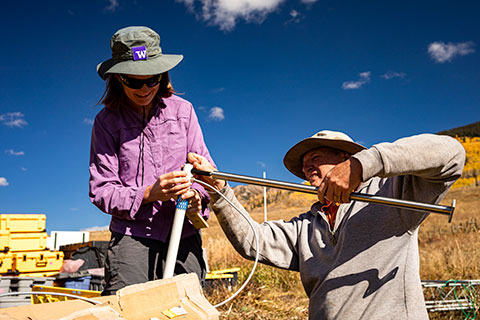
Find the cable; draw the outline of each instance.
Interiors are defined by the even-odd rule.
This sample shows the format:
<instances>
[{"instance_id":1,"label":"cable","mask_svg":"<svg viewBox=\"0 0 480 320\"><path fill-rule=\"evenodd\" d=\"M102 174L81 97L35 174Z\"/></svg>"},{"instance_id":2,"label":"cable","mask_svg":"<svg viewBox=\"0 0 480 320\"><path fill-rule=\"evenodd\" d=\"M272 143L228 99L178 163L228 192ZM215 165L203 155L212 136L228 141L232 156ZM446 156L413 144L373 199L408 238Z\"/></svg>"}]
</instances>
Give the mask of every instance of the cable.
<instances>
[{"instance_id":1,"label":"cable","mask_svg":"<svg viewBox=\"0 0 480 320\"><path fill-rule=\"evenodd\" d=\"M469 288L464 284L462 284L463 289L464 288L469 305L472 306L472 310L467 314L462 308L462 312L465 317L464 320L471 319L476 319L477 310L476 309L476 304L475 299L476 301L476 296L474 288L472 286L473 292L473 296ZM460 305L459 297L457 295L455 287L454 287L453 291L455 298ZM470 315L473 312L472 318ZM472 301L472 297L474 298ZM454 281L457 282L458 280Z\"/></svg>"},{"instance_id":2,"label":"cable","mask_svg":"<svg viewBox=\"0 0 480 320\"><path fill-rule=\"evenodd\" d=\"M69 294L56 292L30 291L32 292L12 292L0 294L0 298L8 296L21 295L31 295L48 294L52 295L63 296L82 300L94 304L94 305L101 304L101 302L91 299L76 295Z\"/></svg>"},{"instance_id":3,"label":"cable","mask_svg":"<svg viewBox=\"0 0 480 320\"><path fill-rule=\"evenodd\" d=\"M464 316L465 316L464 320L472 319L472 320L476 319L477 312L476 299L476 294L475 289L473 285L468 284L470 288L471 286L472 292L465 284L461 284L466 293L465 295L469 305L471 306L472 311L468 312L468 314L466 313L462 307L462 304L459 297L458 296L455 288L455 284L460 282L458 281L460 280L447 280L442 288L441 295L442 299L444 299L443 293L443 289L449 285L449 283L452 283L452 290L456 301L459 305ZM473 313L472 317L470 314L473 312Z\"/></svg>"},{"instance_id":4,"label":"cable","mask_svg":"<svg viewBox=\"0 0 480 320\"><path fill-rule=\"evenodd\" d=\"M240 288L230 297L224 301L213 306L216 308L225 304L232 300L235 297L243 290L253 276L258 262L259 256L259 242L258 235L254 226L251 220L234 204L222 194L219 190L208 184L204 182L197 179L193 179L194 182L197 182L214 190L218 194L242 215L250 225L254 233L255 240L256 246L256 253L253 267L249 275Z\"/></svg>"}]
</instances>

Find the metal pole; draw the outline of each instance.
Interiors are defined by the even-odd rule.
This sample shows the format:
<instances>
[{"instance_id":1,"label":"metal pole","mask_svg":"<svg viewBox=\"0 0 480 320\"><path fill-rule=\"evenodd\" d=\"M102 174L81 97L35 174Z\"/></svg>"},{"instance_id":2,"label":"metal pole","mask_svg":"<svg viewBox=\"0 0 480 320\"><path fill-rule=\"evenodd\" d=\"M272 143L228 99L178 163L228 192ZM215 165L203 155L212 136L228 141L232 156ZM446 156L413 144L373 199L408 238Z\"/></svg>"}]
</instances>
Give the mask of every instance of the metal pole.
<instances>
[{"instance_id":1,"label":"metal pole","mask_svg":"<svg viewBox=\"0 0 480 320\"><path fill-rule=\"evenodd\" d=\"M210 176L216 179L229 181L270 187L287 190L313 194L317 194L317 187L306 185L281 181L277 180L265 179L254 177L216 171L210 172L192 169L193 174ZM402 208L418 211L426 211L449 216L448 222L451 222L456 202L454 198L451 206L447 206L423 203L405 200L396 199L352 192L350 196L350 200L354 200L379 204Z\"/></svg>"},{"instance_id":2,"label":"metal pole","mask_svg":"<svg viewBox=\"0 0 480 320\"><path fill-rule=\"evenodd\" d=\"M266 187L263 188L264 194L264 221L267 221L267 198ZM266 173L264 170L263 174L263 178L266 179Z\"/></svg>"}]
</instances>

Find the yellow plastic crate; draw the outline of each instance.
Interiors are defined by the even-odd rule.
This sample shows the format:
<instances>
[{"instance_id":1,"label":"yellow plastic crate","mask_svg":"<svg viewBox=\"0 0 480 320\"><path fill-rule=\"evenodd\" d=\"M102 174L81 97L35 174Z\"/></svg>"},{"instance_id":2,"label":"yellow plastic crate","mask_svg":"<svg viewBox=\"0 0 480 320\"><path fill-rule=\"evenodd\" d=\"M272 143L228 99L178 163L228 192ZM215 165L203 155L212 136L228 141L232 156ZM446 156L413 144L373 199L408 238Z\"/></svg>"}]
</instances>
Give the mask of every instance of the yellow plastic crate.
<instances>
[{"instance_id":1,"label":"yellow plastic crate","mask_svg":"<svg viewBox=\"0 0 480 320\"><path fill-rule=\"evenodd\" d=\"M207 273L206 278L207 279L229 278L234 278L235 275L242 269L238 268L230 268L228 269L214 270L210 272Z\"/></svg>"},{"instance_id":2,"label":"yellow plastic crate","mask_svg":"<svg viewBox=\"0 0 480 320\"><path fill-rule=\"evenodd\" d=\"M207 273L205 279L205 285L204 289L208 292L215 288L220 287L224 287L231 291L233 287L237 285L238 279L238 273L240 270L240 268L231 268L229 269L215 270Z\"/></svg>"},{"instance_id":3,"label":"yellow plastic crate","mask_svg":"<svg viewBox=\"0 0 480 320\"><path fill-rule=\"evenodd\" d=\"M64 288L60 287L38 286L32 286L32 292L43 292L62 293L74 295L86 298L93 298L101 296L101 291L84 290ZM59 295L47 294L33 294L31 296L32 304L36 304L56 302L70 300L74 300L74 298Z\"/></svg>"},{"instance_id":4,"label":"yellow plastic crate","mask_svg":"<svg viewBox=\"0 0 480 320\"><path fill-rule=\"evenodd\" d=\"M48 236L46 232L34 233L10 233L3 231L5 232L0 233L0 251L7 252L7 251L14 252L35 251L46 250L47 238Z\"/></svg>"},{"instance_id":5,"label":"yellow plastic crate","mask_svg":"<svg viewBox=\"0 0 480 320\"><path fill-rule=\"evenodd\" d=\"M7 252L9 251L10 237L10 232L3 230L0 229L0 252Z\"/></svg>"},{"instance_id":6,"label":"yellow plastic crate","mask_svg":"<svg viewBox=\"0 0 480 320\"><path fill-rule=\"evenodd\" d=\"M44 250L46 251L24 252L15 253L14 268L15 270L21 273L38 273L48 271L58 271L62 268L64 254L60 251L52 251Z\"/></svg>"},{"instance_id":7,"label":"yellow plastic crate","mask_svg":"<svg viewBox=\"0 0 480 320\"><path fill-rule=\"evenodd\" d=\"M0 273L8 273L6 272L12 271L13 267L14 259L14 254L10 253L0 253Z\"/></svg>"},{"instance_id":8,"label":"yellow plastic crate","mask_svg":"<svg viewBox=\"0 0 480 320\"><path fill-rule=\"evenodd\" d=\"M59 274L59 270L57 271L49 271L37 272L33 272L23 273L19 274L19 276L24 277L53 277Z\"/></svg>"},{"instance_id":9,"label":"yellow plastic crate","mask_svg":"<svg viewBox=\"0 0 480 320\"><path fill-rule=\"evenodd\" d=\"M41 232L45 231L46 225L46 214L0 214L0 230L5 230L11 232Z\"/></svg>"}]
</instances>

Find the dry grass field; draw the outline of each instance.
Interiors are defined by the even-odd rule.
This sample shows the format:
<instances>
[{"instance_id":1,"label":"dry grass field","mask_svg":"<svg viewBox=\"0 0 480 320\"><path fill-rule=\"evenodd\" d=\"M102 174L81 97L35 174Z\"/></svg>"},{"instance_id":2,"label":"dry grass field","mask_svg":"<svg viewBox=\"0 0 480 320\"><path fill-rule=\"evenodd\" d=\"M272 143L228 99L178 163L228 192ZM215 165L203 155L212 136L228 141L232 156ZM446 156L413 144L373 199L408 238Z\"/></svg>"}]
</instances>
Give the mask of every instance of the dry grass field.
<instances>
[{"instance_id":1,"label":"dry grass field","mask_svg":"<svg viewBox=\"0 0 480 320\"><path fill-rule=\"evenodd\" d=\"M422 280L440 280L445 283L458 280L480 280L479 264L480 260L480 188L479 184L480 156L480 141L477 123L467 127L474 130L466 135L474 138L457 137L467 151L467 158L464 174L447 195L442 204L449 206L454 198L458 201L452 223L448 224L448 216L431 214L419 229L420 271ZM303 290L298 273L278 269L262 265L258 265L253 277L244 290L232 301L218 308L221 313L221 319L308 319L308 299ZM239 285L233 291L243 284L251 270L253 263L242 258L233 248L224 235L214 216L208 221L210 228L202 230L204 245L207 253L210 270L218 270L237 267L241 270L238 274ZM268 220L282 219L287 220L309 209L310 205L316 200L316 196L277 190L269 188L268 195L269 209ZM238 198L250 212L253 218L259 222L263 221L263 187L251 186L236 186L235 191ZM480 319L478 307L480 303L480 288L476 288L479 292L471 291L471 299L476 302L477 310L466 312L436 312L428 314L432 320ZM217 288L205 292L208 299L214 305L223 301L233 294L225 288ZM110 236L108 231L92 233L90 240L108 240ZM463 135L457 130L453 128L449 134L453 136Z\"/></svg>"},{"instance_id":2,"label":"dry grass field","mask_svg":"<svg viewBox=\"0 0 480 320\"><path fill-rule=\"evenodd\" d=\"M421 271L422 280L480 279L479 267L480 255L480 217L480 187L473 187L451 190L442 204L450 205L452 197L458 201L452 223L450 225L446 216L432 214L421 226L419 236ZM308 300L301 285L298 273L277 269L259 264L252 280L242 293L231 302L219 308L221 312L221 319L308 319ZM225 237L215 218L209 220L210 227L203 231L204 246L207 250L210 269L215 270L236 267L242 268L239 274L239 285L247 277L253 264L238 255ZM293 216L308 209L308 207L289 209L275 209L269 211L268 216L269 220L280 219L288 219ZM466 317L460 312L438 312L430 314L431 319L474 319L474 317ZM208 294L209 301L213 304L221 302L233 293L226 290L218 289ZM252 211L252 217L257 221L263 221L263 208Z\"/></svg>"},{"instance_id":3,"label":"dry grass field","mask_svg":"<svg viewBox=\"0 0 480 320\"><path fill-rule=\"evenodd\" d=\"M480 187L452 189L441 204L450 205L452 199L457 199L457 204L452 223L449 224L446 216L433 214L420 226L419 238L421 279L426 280L444 280L480 279ZM221 319L308 319L308 300L303 290L298 273L274 268L258 264L255 274L245 289L232 301L218 308L221 313ZM211 227L202 230L204 245L207 251L208 261L211 270L217 270L236 267L241 269L238 276L239 287L250 273L253 263L242 258L233 248L224 235L215 217L211 217L208 222ZM309 201L294 199L289 195L286 199L297 206L285 210L276 205L271 205L268 214L268 220L282 219L286 220L309 209ZM471 312L468 318L461 312L430 312L430 318L435 320L474 319L480 316ZM206 293L208 300L214 305L223 301L234 293L224 288L217 288ZM107 240L110 236L108 231L91 233L91 240ZM251 211L252 217L259 222L263 221L263 208ZM316 196L306 195L310 201L314 201Z\"/></svg>"},{"instance_id":4,"label":"dry grass field","mask_svg":"<svg viewBox=\"0 0 480 320\"><path fill-rule=\"evenodd\" d=\"M283 270L259 264L251 281L239 295L231 302L219 308L221 312L221 319L308 319L308 299L303 290L298 273ZM216 220L213 216L209 221L210 228L202 230L203 244L207 251L208 261L211 270L215 270L236 267L242 268L239 274L239 285L241 285L251 271L253 263L242 258L233 248L224 235ZM269 212L268 218L272 220L289 218L299 213L299 208L289 210L278 210ZM213 304L219 303L227 298L233 293L226 290L218 289L209 294L208 299ZM257 221L263 221L263 211L258 210L251 215Z\"/></svg>"}]
</instances>

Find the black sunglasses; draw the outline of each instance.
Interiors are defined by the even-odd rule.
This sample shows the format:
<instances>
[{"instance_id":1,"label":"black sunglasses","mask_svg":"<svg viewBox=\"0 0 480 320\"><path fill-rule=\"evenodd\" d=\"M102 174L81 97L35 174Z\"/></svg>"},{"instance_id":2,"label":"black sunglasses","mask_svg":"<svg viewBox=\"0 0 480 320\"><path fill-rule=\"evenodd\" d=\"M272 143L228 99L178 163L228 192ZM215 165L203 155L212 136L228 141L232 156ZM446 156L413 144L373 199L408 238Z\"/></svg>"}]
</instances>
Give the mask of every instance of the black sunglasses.
<instances>
[{"instance_id":1,"label":"black sunglasses","mask_svg":"<svg viewBox=\"0 0 480 320\"><path fill-rule=\"evenodd\" d=\"M140 89L142 88L144 84L148 87L150 88L154 87L159 84L162 77L162 75L160 74L154 76L146 79L138 79L129 77L123 74L120 74L119 77L122 83L126 86L132 89Z\"/></svg>"}]
</instances>

